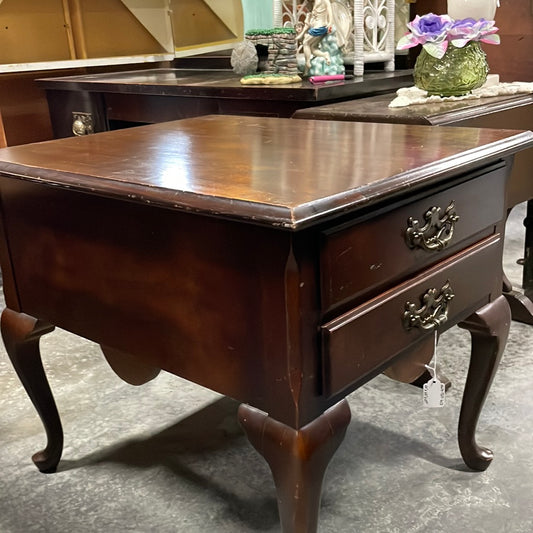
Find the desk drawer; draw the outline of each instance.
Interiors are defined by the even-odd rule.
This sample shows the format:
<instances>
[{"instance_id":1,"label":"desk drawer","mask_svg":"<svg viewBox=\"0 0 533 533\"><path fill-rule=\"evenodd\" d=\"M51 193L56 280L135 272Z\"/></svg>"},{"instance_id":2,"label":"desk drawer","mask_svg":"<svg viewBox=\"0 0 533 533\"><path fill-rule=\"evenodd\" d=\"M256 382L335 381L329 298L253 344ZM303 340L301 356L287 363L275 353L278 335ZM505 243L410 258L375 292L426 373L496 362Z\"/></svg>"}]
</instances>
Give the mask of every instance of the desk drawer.
<instances>
[{"instance_id":1,"label":"desk drawer","mask_svg":"<svg viewBox=\"0 0 533 533\"><path fill-rule=\"evenodd\" d=\"M433 331L433 327L408 327L404 325L405 313L422 307L422 297L434 288L437 294L447 287L443 292L454 296L443 306L447 308L447 320L442 315L443 308L439 308L437 314L444 329L462 320L494 298L501 290L501 236L497 235L485 240L436 265L425 272L393 288L323 325L321 329L322 339L324 392L329 397L363 380L370 372L383 370L391 359ZM408 302L412 304L411 309L407 309Z\"/></svg>"},{"instance_id":2,"label":"desk drawer","mask_svg":"<svg viewBox=\"0 0 533 533\"><path fill-rule=\"evenodd\" d=\"M344 308L359 297L360 301L387 288L386 284L397 283L425 267L438 262L467 246L494 233L494 227L504 216L505 186L505 171L500 168L466 182L358 224L336 228L324 234L321 251L321 290L322 310L326 313L344 304ZM417 219L421 227L427 223L423 216L433 208L440 208L439 220L447 220L442 226L453 225L453 231L450 236L444 231L442 247L437 246L433 249L424 248L422 242L412 242L413 228L410 229L411 239L409 243L405 234ZM451 218L452 211L459 217L455 222ZM454 205L448 214L444 213L450 205Z\"/></svg>"}]
</instances>

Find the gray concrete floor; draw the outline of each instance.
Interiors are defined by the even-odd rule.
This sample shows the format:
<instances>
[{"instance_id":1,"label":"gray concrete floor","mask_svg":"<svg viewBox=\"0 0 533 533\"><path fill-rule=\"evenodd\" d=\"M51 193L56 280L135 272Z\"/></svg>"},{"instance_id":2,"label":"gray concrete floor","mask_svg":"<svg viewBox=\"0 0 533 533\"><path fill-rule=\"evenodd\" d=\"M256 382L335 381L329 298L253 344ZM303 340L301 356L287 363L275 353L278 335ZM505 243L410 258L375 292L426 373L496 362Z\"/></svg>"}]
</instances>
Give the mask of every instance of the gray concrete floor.
<instances>
[{"instance_id":1,"label":"gray concrete floor","mask_svg":"<svg viewBox=\"0 0 533 533\"><path fill-rule=\"evenodd\" d=\"M65 450L57 474L39 474L29 457L45 443L44 431L2 348L0 352L0 443L4 462L0 471L0 533L187 532L239 533L279 531L274 487L266 464L247 442L235 419L236 403L167 373L138 389L120 381L107 366L96 345L59 329L41 339L43 358L65 428ZM469 472L462 463L456 440L456 428L470 345L468 333L455 327L441 338L438 354L443 370L454 381L443 409L422 409L420 391L380 376L348 397L353 416L344 442L333 459L325 478L319 532L401 533L436 532L530 533L533 529L533 327L513 322L504 358L479 422L478 441L494 450L495 460L486 473ZM505 270L515 284L520 285L520 269L515 263L522 253L524 205L511 214L506 241Z\"/></svg>"}]
</instances>

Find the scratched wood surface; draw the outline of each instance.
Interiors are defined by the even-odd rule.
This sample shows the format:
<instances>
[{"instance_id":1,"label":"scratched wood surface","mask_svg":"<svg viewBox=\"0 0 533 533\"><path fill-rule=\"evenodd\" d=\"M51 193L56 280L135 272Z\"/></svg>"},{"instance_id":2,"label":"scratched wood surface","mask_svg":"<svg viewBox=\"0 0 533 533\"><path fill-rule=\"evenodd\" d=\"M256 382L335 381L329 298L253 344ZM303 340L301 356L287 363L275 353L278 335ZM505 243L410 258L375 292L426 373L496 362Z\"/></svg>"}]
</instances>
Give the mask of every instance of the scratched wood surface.
<instances>
[{"instance_id":1,"label":"scratched wood surface","mask_svg":"<svg viewBox=\"0 0 533 533\"><path fill-rule=\"evenodd\" d=\"M0 151L0 171L28 179L111 197L120 197L143 203L153 203L175 209L196 211L295 229L349 210L392 197L506 156L533 143L533 133L473 128L432 128L412 125L293 120L261 117L207 116L87 136L7 148Z\"/></svg>"}]
</instances>

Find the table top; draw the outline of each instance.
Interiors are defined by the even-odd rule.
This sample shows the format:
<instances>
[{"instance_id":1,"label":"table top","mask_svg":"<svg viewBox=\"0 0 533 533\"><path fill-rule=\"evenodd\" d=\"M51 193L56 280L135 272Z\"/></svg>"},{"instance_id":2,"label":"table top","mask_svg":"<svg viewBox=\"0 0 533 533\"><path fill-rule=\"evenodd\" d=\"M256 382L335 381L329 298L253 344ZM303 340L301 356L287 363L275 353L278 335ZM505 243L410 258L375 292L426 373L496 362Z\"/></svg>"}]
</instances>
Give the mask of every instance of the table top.
<instances>
[{"instance_id":1,"label":"table top","mask_svg":"<svg viewBox=\"0 0 533 533\"><path fill-rule=\"evenodd\" d=\"M533 132L469 128L430 128L423 126L325 121L310 121L264 117L245 117L213 115L90 135L0 149L0 174L108 197L120 197L130 201L161 206L296 230L370 204L391 199L510 155L533 144Z\"/></svg>"},{"instance_id":2,"label":"table top","mask_svg":"<svg viewBox=\"0 0 533 533\"><path fill-rule=\"evenodd\" d=\"M395 98L395 94L386 94L366 98L322 105L310 108L297 110L292 117L297 118L332 120L361 121L413 124L444 125L460 122L499 112L533 104L533 94L520 94L492 97L427 103L398 108L389 108L389 103Z\"/></svg>"},{"instance_id":3,"label":"table top","mask_svg":"<svg viewBox=\"0 0 533 533\"><path fill-rule=\"evenodd\" d=\"M308 81L284 85L243 85L239 82L242 77L227 69L185 69L168 68L164 69L150 69L135 71L117 72L49 78L36 80L39 86L45 89L104 92L172 96L211 97L248 99L307 101L314 102L373 94L385 91L393 91L399 88L412 85L412 70L383 71L367 72L362 76L336 83L314 85Z\"/></svg>"}]
</instances>

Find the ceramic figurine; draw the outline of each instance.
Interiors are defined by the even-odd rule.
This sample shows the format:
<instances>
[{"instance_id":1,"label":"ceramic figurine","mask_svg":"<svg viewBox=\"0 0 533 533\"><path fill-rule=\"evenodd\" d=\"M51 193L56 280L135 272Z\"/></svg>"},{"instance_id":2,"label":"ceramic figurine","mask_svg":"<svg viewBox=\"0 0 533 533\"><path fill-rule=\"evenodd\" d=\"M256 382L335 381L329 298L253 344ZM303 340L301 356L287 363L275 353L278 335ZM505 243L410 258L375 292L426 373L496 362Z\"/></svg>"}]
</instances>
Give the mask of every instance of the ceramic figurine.
<instances>
[{"instance_id":1,"label":"ceramic figurine","mask_svg":"<svg viewBox=\"0 0 533 533\"><path fill-rule=\"evenodd\" d=\"M331 1L329 0L315 0L311 12L307 14L304 25L296 40L301 40L304 57L304 75L331 74L340 74L344 73L344 66L343 55L338 46L335 35L335 30L333 26L334 18Z\"/></svg>"},{"instance_id":2,"label":"ceramic figurine","mask_svg":"<svg viewBox=\"0 0 533 533\"><path fill-rule=\"evenodd\" d=\"M330 60L329 52L323 52L319 46L324 36L331 32L331 28L333 20L332 8L330 0L315 0L312 11L307 14L303 28L297 38L297 40L302 40L302 44L305 61L304 75L308 73L311 67L311 61L312 57L323 57L327 64Z\"/></svg>"}]
</instances>

